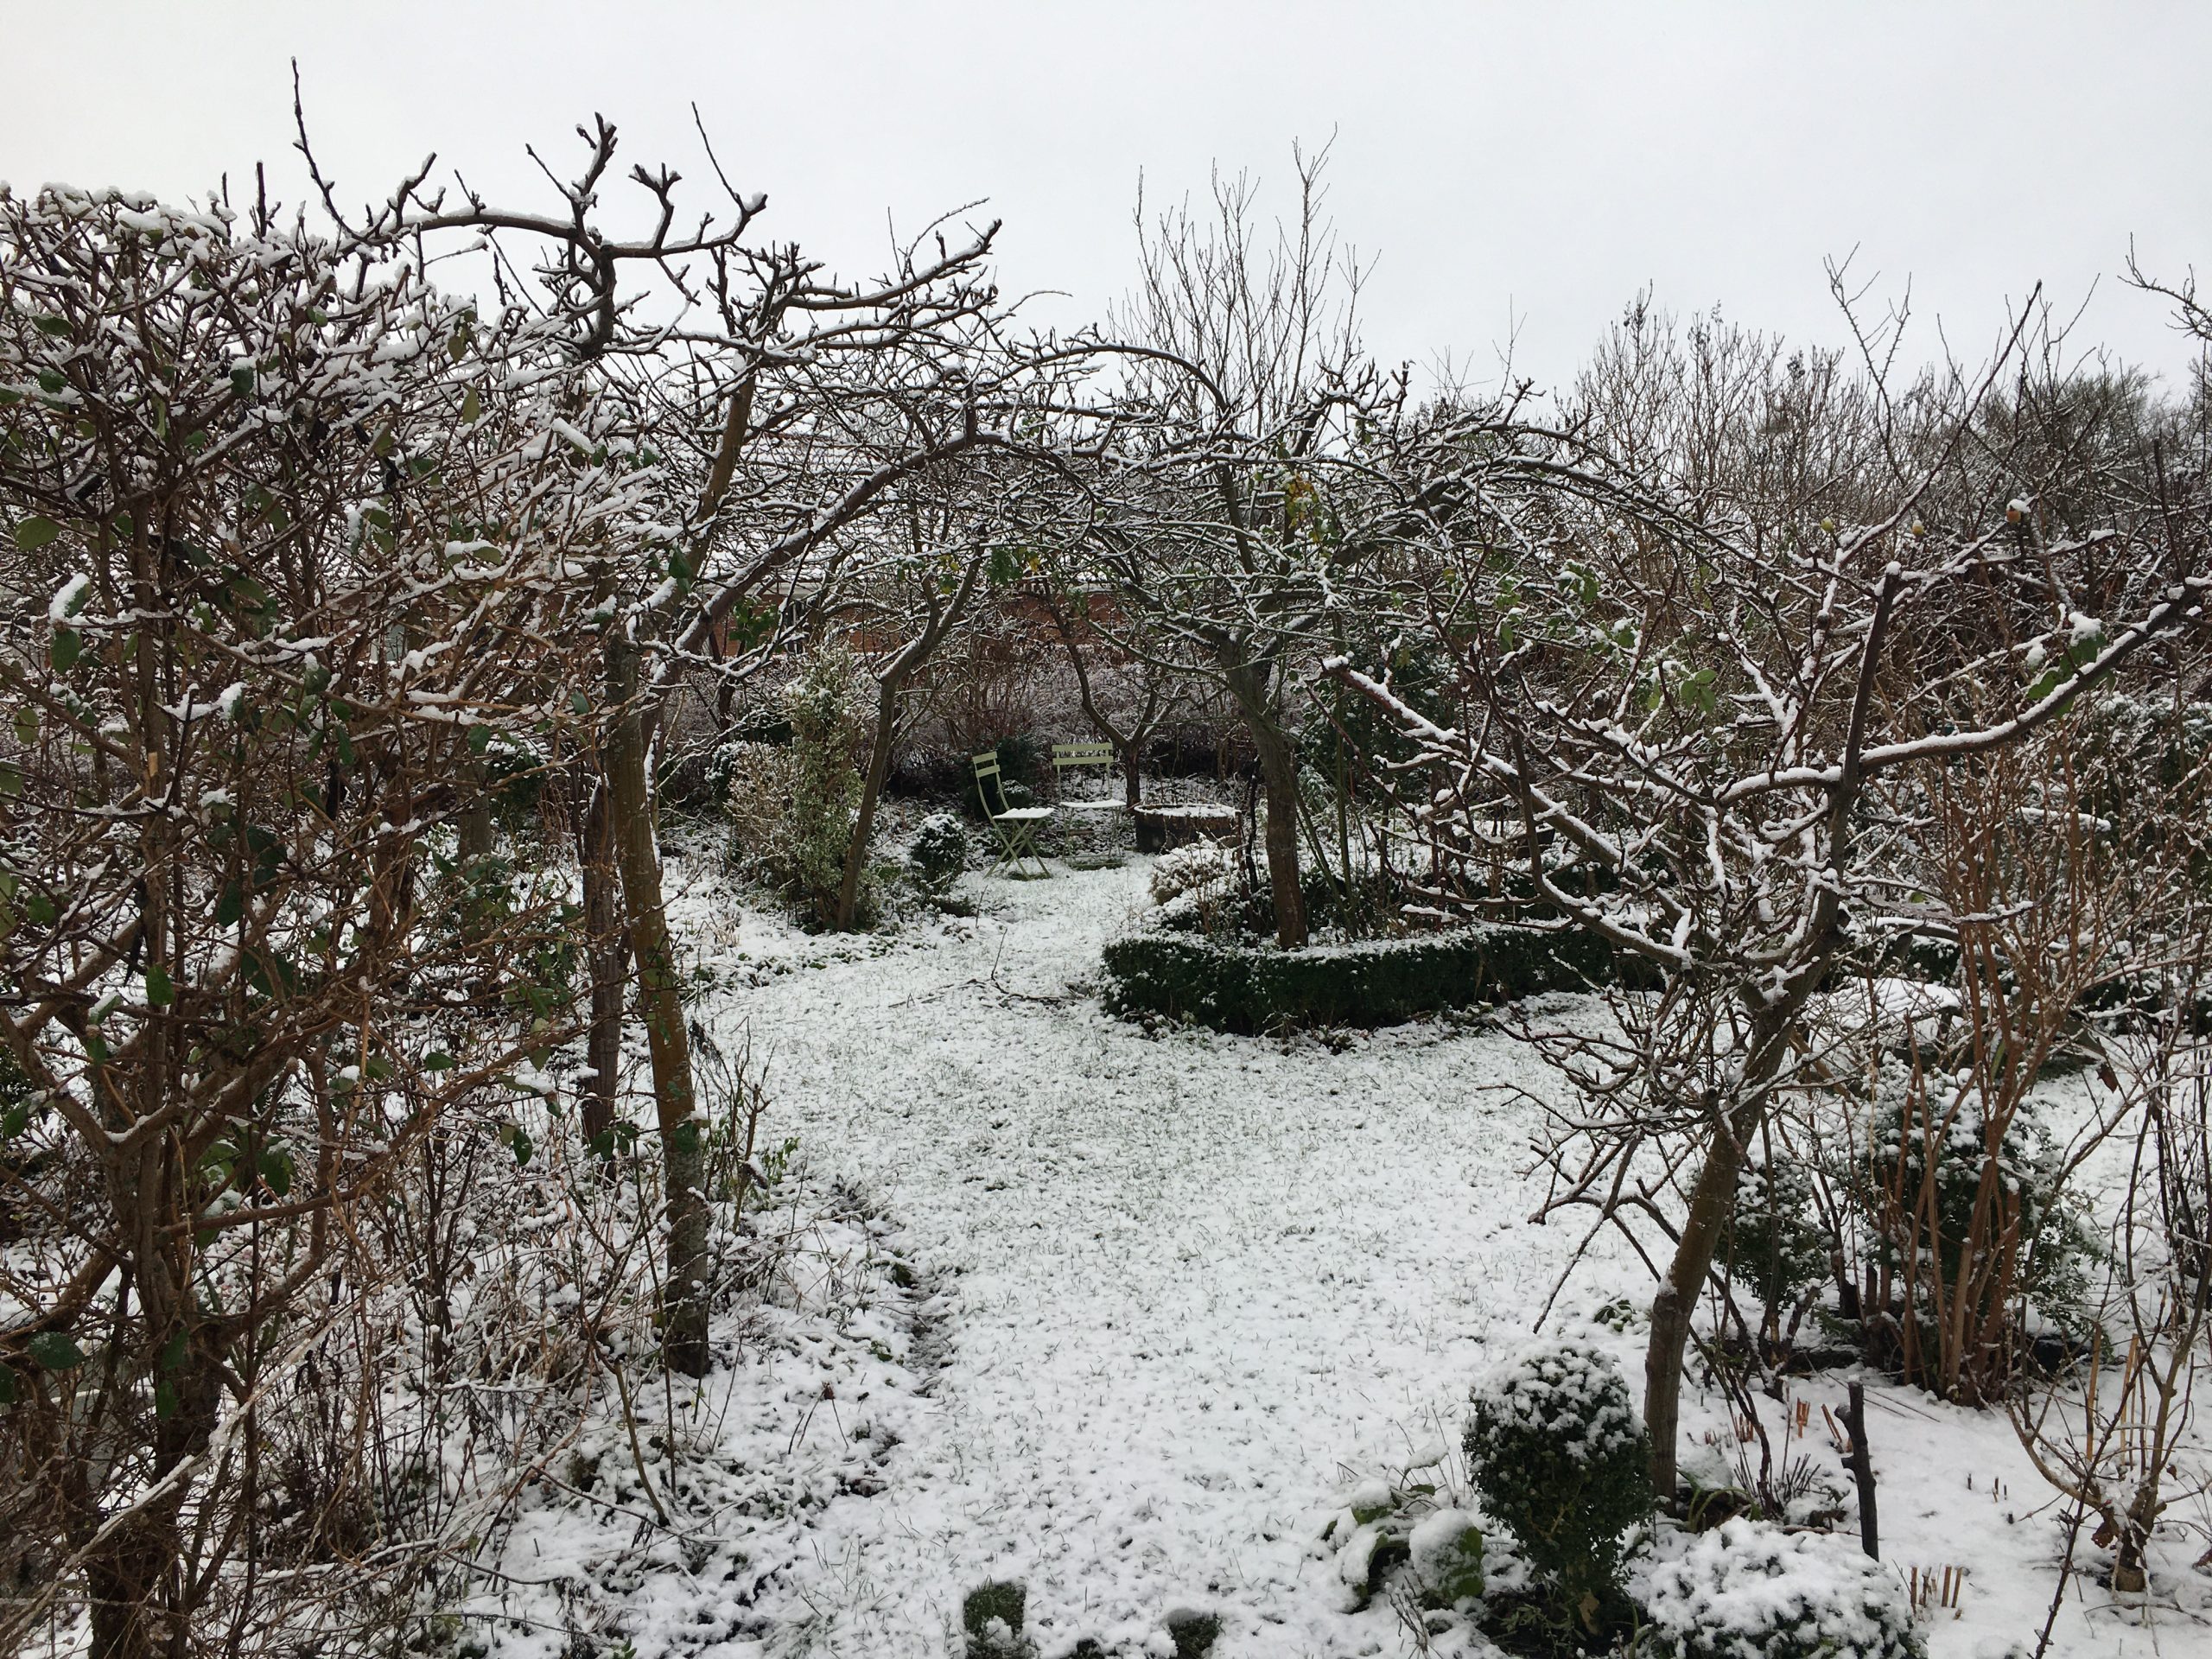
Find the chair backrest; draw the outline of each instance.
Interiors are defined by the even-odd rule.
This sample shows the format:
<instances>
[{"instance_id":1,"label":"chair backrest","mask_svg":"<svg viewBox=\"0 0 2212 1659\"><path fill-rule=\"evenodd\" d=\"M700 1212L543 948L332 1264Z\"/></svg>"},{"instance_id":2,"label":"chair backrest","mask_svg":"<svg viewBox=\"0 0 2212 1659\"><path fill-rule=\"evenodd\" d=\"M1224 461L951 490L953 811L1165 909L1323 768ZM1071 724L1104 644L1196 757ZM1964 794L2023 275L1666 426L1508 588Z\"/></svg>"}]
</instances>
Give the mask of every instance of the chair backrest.
<instances>
[{"instance_id":1,"label":"chair backrest","mask_svg":"<svg viewBox=\"0 0 2212 1659\"><path fill-rule=\"evenodd\" d=\"M1112 746L1105 742L1091 741L1054 744L1052 750L1052 763L1057 772L1078 767L1112 767L1116 760Z\"/></svg>"},{"instance_id":2,"label":"chair backrest","mask_svg":"<svg viewBox=\"0 0 2212 1659\"><path fill-rule=\"evenodd\" d=\"M1005 795L1001 766L997 750L973 755L972 762L979 800L987 816L995 817L1002 816L1008 809ZM995 793L997 804L994 806L992 798Z\"/></svg>"}]
</instances>

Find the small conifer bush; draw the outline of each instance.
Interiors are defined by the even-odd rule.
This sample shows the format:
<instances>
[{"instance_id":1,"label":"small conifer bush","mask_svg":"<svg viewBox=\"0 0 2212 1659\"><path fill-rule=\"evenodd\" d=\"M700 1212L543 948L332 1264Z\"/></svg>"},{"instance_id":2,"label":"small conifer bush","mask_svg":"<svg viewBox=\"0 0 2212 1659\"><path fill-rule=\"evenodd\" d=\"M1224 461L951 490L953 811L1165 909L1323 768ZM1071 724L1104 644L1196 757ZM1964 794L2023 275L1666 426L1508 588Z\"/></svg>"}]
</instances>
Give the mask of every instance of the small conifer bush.
<instances>
[{"instance_id":1,"label":"small conifer bush","mask_svg":"<svg viewBox=\"0 0 2212 1659\"><path fill-rule=\"evenodd\" d=\"M908 861L918 883L929 893L942 894L949 889L966 867L969 855L969 838L959 819L949 811L931 813L919 826L908 851Z\"/></svg>"},{"instance_id":2,"label":"small conifer bush","mask_svg":"<svg viewBox=\"0 0 2212 1659\"><path fill-rule=\"evenodd\" d=\"M1630 1529L1647 1520L1653 1508L1648 1440L1621 1372L1608 1356L1586 1339L1548 1337L1525 1345L1495 1368L1474 1389L1464 1447L1487 1511L1512 1534L1526 1557L1557 1596L1561 1611L1592 1632L1622 1607L1619 1571Z\"/></svg>"}]
</instances>

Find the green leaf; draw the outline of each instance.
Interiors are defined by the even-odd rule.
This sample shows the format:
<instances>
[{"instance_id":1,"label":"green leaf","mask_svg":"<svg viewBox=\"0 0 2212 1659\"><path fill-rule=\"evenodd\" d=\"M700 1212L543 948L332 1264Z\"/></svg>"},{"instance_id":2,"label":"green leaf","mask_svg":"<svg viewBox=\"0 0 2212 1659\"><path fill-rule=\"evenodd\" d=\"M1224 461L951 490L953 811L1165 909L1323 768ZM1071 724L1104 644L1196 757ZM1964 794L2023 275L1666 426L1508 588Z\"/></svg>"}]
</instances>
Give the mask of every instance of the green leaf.
<instances>
[{"instance_id":1,"label":"green leaf","mask_svg":"<svg viewBox=\"0 0 2212 1659\"><path fill-rule=\"evenodd\" d=\"M149 1007L166 1008L173 1003L175 996L174 984L167 973L159 964L149 964L145 973L145 994Z\"/></svg>"},{"instance_id":2,"label":"green leaf","mask_svg":"<svg viewBox=\"0 0 2212 1659\"><path fill-rule=\"evenodd\" d=\"M67 1371L84 1363L87 1356L67 1332L48 1330L34 1335L26 1345L29 1357L42 1368L54 1371Z\"/></svg>"},{"instance_id":3,"label":"green leaf","mask_svg":"<svg viewBox=\"0 0 2212 1659\"><path fill-rule=\"evenodd\" d=\"M56 627L49 650L49 659L52 668L58 672L67 672L82 657L83 643L81 635L76 629Z\"/></svg>"},{"instance_id":4,"label":"green leaf","mask_svg":"<svg viewBox=\"0 0 2212 1659\"><path fill-rule=\"evenodd\" d=\"M230 372L230 379L234 394L240 398L251 398L254 394L256 381L255 371L250 365L233 368Z\"/></svg>"},{"instance_id":5,"label":"green leaf","mask_svg":"<svg viewBox=\"0 0 2212 1659\"><path fill-rule=\"evenodd\" d=\"M471 752L480 755L487 750L492 734L490 727L480 724L470 726L468 730L467 743Z\"/></svg>"},{"instance_id":6,"label":"green leaf","mask_svg":"<svg viewBox=\"0 0 2212 1659\"><path fill-rule=\"evenodd\" d=\"M186 1355L188 1342L187 1333L180 1331L164 1345L158 1357L158 1367L163 1372L173 1371L183 1363Z\"/></svg>"},{"instance_id":7,"label":"green leaf","mask_svg":"<svg viewBox=\"0 0 2212 1659\"><path fill-rule=\"evenodd\" d=\"M12 764L0 761L0 798L12 798L20 797L22 791L22 779L21 772Z\"/></svg>"},{"instance_id":8,"label":"green leaf","mask_svg":"<svg viewBox=\"0 0 2212 1659\"><path fill-rule=\"evenodd\" d=\"M0 1139L12 1139L23 1132L29 1126L30 1113L29 1102L18 1102L0 1115Z\"/></svg>"},{"instance_id":9,"label":"green leaf","mask_svg":"<svg viewBox=\"0 0 2212 1659\"><path fill-rule=\"evenodd\" d=\"M52 520L38 515L20 520L14 528L14 538L18 550L26 552L36 550L53 543L60 535L60 527Z\"/></svg>"},{"instance_id":10,"label":"green leaf","mask_svg":"<svg viewBox=\"0 0 2212 1659\"><path fill-rule=\"evenodd\" d=\"M19 1396L19 1386L14 1372L4 1365L0 1365L0 1406L8 1406L15 1404Z\"/></svg>"},{"instance_id":11,"label":"green leaf","mask_svg":"<svg viewBox=\"0 0 2212 1659\"><path fill-rule=\"evenodd\" d=\"M54 337L69 337L71 331L71 325L66 317L46 314L36 318L35 326L41 332Z\"/></svg>"},{"instance_id":12,"label":"green leaf","mask_svg":"<svg viewBox=\"0 0 2212 1659\"><path fill-rule=\"evenodd\" d=\"M533 1144L528 1134L519 1126L511 1128L507 1139L518 1165L527 1165L534 1150Z\"/></svg>"},{"instance_id":13,"label":"green leaf","mask_svg":"<svg viewBox=\"0 0 2212 1659\"><path fill-rule=\"evenodd\" d=\"M292 1187L295 1171L294 1160L289 1153L280 1149L270 1149L263 1152L258 1160L258 1167L263 1183L280 1199L288 1197Z\"/></svg>"},{"instance_id":14,"label":"green leaf","mask_svg":"<svg viewBox=\"0 0 2212 1659\"><path fill-rule=\"evenodd\" d=\"M467 390L463 401L461 417L463 423L472 424L480 418L482 412L481 400L476 389L473 386Z\"/></svg>"},{"instance_id":15,"label":"green leaf","mask_svg":"<svg viewBox=\"0 0 2212 1659\"><path fill-rule=\"evenodd\" d=\"M433 1051L424 1056L422 1062L423 1069L431 1072L442 1072L453 1069L455 1063L451 1056L442 1052Z\"/></svg>"},{"instance_id":16,"label":"green leaf","mask_svg":"<svg viewBox=\"0 0 2212 1659\"><path fill-rule=\"evenodd\" d=\"M175 1416L181 1409L181 1402L174 1385L166 1379L157 1381L154 1394L155 1412L157 1419L166 1420Z\"/></svg>"},{"instance_id":17,"label":"green leaf","mask_svg":"<svg viewBox=\"0 0 2212 1659\"><path fill-rule=\"evenodd\" d=\"M40 926L49 926L58 918L58 908L51 897L44 893L35 891L28 895L24 901L25 912L34 924Z\"/></svg>"},{"instance_id":18,"label":"green leaf","mask_svg":"<svg viewBox=\"0 0 2212 1659\"><path fill-rule=\"evenodd\" d=\"M579 716L588 715L590 709L590 702L586 694L581 690L572 691L570 702L573 713Z\"/></svg>"},{"instance_id":19,"label":"green leaf","mask_svg":"<svg viewBox=\"0 0 2212 1659\"><path fill-rule=\"evenodd\" d=\"M226 882L219 896L214 912L214 921L219 927L234 925L242 917L244 895L240 885L234 880Z\"/></svg>"},{"instance_id":20,"label":"green leaf","mask_svg":"<svg viewBox=\"0 0 2212 1659\"><path fill-rule=\"evenodd\" d=\"M26 706L18 710L14 718L14 729L18 741L27 746L35 741L39 727L39 717L35 709Z\"/></svg>"}]
</instances>

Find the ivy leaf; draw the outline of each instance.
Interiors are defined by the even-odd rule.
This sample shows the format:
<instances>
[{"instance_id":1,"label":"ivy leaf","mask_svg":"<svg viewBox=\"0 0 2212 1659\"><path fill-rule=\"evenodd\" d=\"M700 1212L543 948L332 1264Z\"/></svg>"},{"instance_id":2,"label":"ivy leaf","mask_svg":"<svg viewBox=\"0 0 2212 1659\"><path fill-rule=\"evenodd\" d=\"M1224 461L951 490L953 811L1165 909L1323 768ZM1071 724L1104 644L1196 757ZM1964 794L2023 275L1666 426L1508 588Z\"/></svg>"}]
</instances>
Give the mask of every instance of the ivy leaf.
<instances>
[{"instance_id":1,"label":"ivy leaf","mask_svg":"<svg viewBox=\"0 0 2212 1659\"><path fill-rule=\"evenodd\" d=\"M26 1345L29 1357L42 1368L53 1371L67 1371L84 1363L87 1356L67 1332L48 1330L34 1335Z\"/></svg>"},{"instance_id":2,"label":"ivy leaf","mask_svg":"<svg viewBox=\"0 0 2212 1659\"><path fill-rule=\"evenodd\" d=\"M145 988L146 1000L149 1007L162 1008L171 1005L175 998L174 985L168 975L159 964L149 964L145 973Z\"/></svg>"},{"instance_id":3,"label":"ivy leaf","mask_svg":"<svg viewBox=\"0 0 2212 1659\"><path fill-rule=\"evenodd\" d=\"M451 1056L442 1052L433 1051L423 1057L422 1063L423 1070L432 1072L441 1072L452 1070L455 1063Z\"/></svg>"},{"instance_id":4,"label":"ivy leaf","mask_svg":"<svg viewBox=\"0 0 2212 1659\"><path fill-rule=\"evenodd\" d=\"M180 1331L164 1345L158 1357L159 1369L164 1373L175 1370L183 1363L186 1356L188 1338L184 1332Z\"/></svg>"},{"instance_id":5,"label":"ivy leaf","mask_svg":"<svg viewBox=\"0 0 2212 1659\"><path fill-rule=\"evenodd\" d=\"M18 709L14 719L14 729L19 742L27 746L35 741L39 727L39 717L36 709L28 705Z\"/></svg>"},{"instance_id":6,"label":"ivy leaf","mask_svg":"<svg viewBox=\"0 0 2212 1659\"><path fill-rule=\"evenodd\" d=\"M49 544L58 538L61 528L52 520L38 515L20 520L14 528L14 538L18 550L25 552L35 551Z\"/></svg>"},{"instance_id":7,"label":"ivy leaf","mask_svg":"<svg viewBox=\"0 0 2212 1659\"><path fill-rule=\"evenodd\" d=\"M83 645L81 635L75 628L56 627L48 652L51 667L57 672L67 672L81 658Z\"/></svg>"},{"instance_id":8,"label":"ivy leaf","mask_svg":"<svg viewBox=\"0 0 2212 1659\"><path fill-rule=\"evenodd\" d=\"M534 1149L531 1136L519 1126L514 1126L510 1130L506 1139L518 1166L528 1165Z\"/></svg>"}]
</instances>

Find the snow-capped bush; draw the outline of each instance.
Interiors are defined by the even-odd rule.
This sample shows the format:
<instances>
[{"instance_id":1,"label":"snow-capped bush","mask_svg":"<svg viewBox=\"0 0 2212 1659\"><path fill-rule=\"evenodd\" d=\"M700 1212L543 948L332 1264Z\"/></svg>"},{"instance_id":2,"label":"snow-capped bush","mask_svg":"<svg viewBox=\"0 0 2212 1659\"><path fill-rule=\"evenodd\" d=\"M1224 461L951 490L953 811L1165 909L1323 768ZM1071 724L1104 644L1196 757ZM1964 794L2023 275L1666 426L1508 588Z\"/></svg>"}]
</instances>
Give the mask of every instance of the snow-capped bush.
<instances>
[{"instance_id":1,"label":"snow-capped bush","mask_svg":"<svg viewBox=\"0 0 2212 1659\"><path fill-rule=\"evenodd\" d=\"M1150 873L1150 893L1154 904L1164 906L1180 896L1228 881L1234 871L1230 855L1223 847L1210 842L1199 842L1173 849L1160 856Z\"/></svg>"},{"instance_id":2,"label":"snow-capped bush","mask_svg":"<svg viewBox=\"0 0 2212 1659\"><path fill-rule=\"evenodd\" d=\"M1509 1529L1535 1567L1551 1580L1565 1608L1589 1627L1599 1606L1618 1600L1618 1577L1628 1532L1652 1511L1648 1440L1624 1378L1611 1357L1585 1338L1547 1338L1527 1344L1496 1367L1472 1391L1472 1415L1465 1433L1465 1451L1489 1513Z\"/></svg>"},{"instance_id":3,"label":"snow-capped bush","mask_svg":"<svg viewBox=\"0 0 2212 1659\"><path fill-rule=\"evenodd\" d=\"M938 811L926 817L918 828L908 851L908 861L918 883L928 892L939 894L949 889L965 868L969 852L968 836L959 819L950 812Z\"/></svg>"},{"instance_id":4,"label":"snow-capped bush","mask_svg":"<svg viewBox=\"0 0 2212 1659\"><path fill-rule=\"evenodd\" d=\"M1667 1659L1919 1659L1925 1650L1892 1576L1878 1563L1842 1541L1825 1535L1789 1534L1764 1523L1735 1518L1697 1537L1681 1557L1653 1570L1643 1607L1651 1650Z\"/></svg>"}]
</instances>

